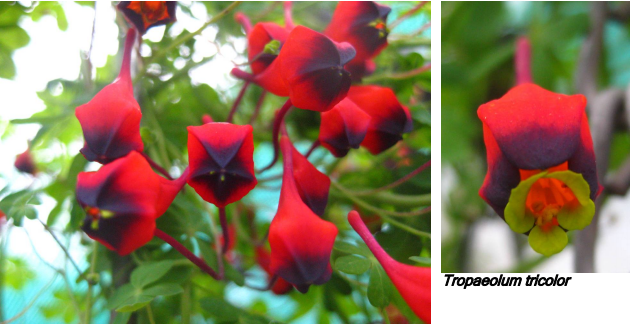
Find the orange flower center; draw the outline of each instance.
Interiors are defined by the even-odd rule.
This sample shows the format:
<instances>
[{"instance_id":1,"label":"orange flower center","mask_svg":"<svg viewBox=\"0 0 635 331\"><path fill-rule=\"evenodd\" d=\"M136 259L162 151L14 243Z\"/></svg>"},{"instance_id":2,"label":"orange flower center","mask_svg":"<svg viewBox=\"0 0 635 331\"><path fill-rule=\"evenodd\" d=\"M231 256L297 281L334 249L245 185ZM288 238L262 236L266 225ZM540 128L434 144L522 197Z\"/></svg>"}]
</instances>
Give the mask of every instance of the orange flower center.
<instances>
[{"instance_id":1,"label":"orange flower center","mask_svg":"<svg viewBox=\"0 0 635 331\"><path fill-rule=\"evenodd\" d=\"M558 225L557 215L564 206L579 203L571 189L564 183L558 179L550 178L539 178L532 186L527 196L525 207L535 216L535 225L540 226L543 231L547 232L553 227ZM521 170L520 171L522 181L536 174L541 172L541 170ZM568 170L568 163L566 162L557 166L547 169L548 172L563 171Z\"/></svg>"},{"instance_id":2,"label":"orange flower center","mask_svg":"<svg viewBox=\"0 0 635 331\"><path fill-rule=\"evenodd\" d=\"M169 18L169 14L166 6L165 1L132 1L128 7L128 8L141 15L145 28L156 22Z\"/></svg>"}]
</instances>

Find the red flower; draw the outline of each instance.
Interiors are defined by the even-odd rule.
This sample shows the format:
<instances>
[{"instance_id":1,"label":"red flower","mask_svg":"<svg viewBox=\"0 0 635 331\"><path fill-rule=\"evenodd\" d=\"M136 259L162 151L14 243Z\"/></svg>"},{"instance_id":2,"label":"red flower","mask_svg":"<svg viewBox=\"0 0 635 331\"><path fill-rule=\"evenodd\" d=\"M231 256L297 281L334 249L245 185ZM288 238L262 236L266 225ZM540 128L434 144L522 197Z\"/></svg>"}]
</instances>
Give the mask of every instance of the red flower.
<instances>
[{"instance_id":1,"label":"red flower","mask_svg":"<svg viewBox=\"0 0 635 331\"><path fill-rule=\"evenodd\" d=\"M261 246L256 246L256 260L257 262L269 276L269 279L273 278L275 275L271 270L269 266L271 258L270 254L265 248ZM273 285L271 289L275 294L280 295L286 294L292 290L293 285L281 278L278 278Z\"/></svg>"},{"instance_id":2,"label":"red flower","mask_svg":"<svg viewBox=\"0 0 635 331\"><path fill-rule=\"evenodd\" d=\"M5 213L1 210L0 211L0 232L1 232L3 227L7 222L7 218Z\"/></svg>"},{"instance_id":3,"label":"red flower","mask_svg":"<svg viewBox=\"0 0 635 331\"><path fill-rule=\"evenodd\" d=\"M124 14L128 21L132 23L142 36L150 27L164 25L176 21L175 15L176 1L121 1L116 7Z\"/></svg>"},{"instance_id":4,"label":"red flower","mask_svg":"<svg viewBox=\"0 0 635 331\"><path fill-rule=\"evenodd\" d=\"M303 202L317 215L323 215L327 204L330 185L330 178L326 175L322 173L291 145L292 154L293 174L296 187Z\"/></svg>"},{"instance_id":5,"label":"red flower","mask_svg":"<svg viewBox=\"0 0 635 331\"><path fill-rule=\"evenodd\" d=\"M341 101L346 95L351 83L350 73L344 69L344 65L355 56L355 50L349 43L337 43L322 34L302 26L297 26L290 33L275 60L260 74L253 76L234 68L231 73L242 79L252 81L274 94L281 96L289 96L293 105L299 108L317 111L327 111Z\"/></svg>"},{"instance_id":6,"label":"red flower","mask_svg":"<svg viewBox=\"0 0 635 331\"><path fill-rule=\"evenodd\" d=\"M203 199L220 207L224 207L229 204L239 200L255 187L257 183L254 172L253 152L254 152L252 128L250 125L237 125L226 123L215 122L199 126L188 126L188 148L190 175L187 181Z\"/></svg>"},{"instance_id":7,"label":"red flower","mask_svg":"<svg viewBox=\"0 0 635 331\"><path fill-rule=\"evenodd\" d=\"M302 201L293 177L294 170L292 145L287 136L283 136L280 140L284 162L283 182L279 202L278 210L270 226L269 237L271 248L271 271L291 283L302 293L306 293L311 284L323 284L330 279L332 271L330 263L330 256L338 230L335 225L321 219Z\"/></svg>"},{"instance_id":8,"label":"red flower","mask_svg":"<svg viewBox=\"0 0 635 331\"><path fill-rule=\"evenodd\" d=\"M351 211L348 215L349 222L353 228L361 237L382 266L403 298L417 316L427 323L431 323L431 269L426 267L418 267L404 264L397 261L390 257L377 242L364 223L357 211Z\"/></svg>"},{"instance_id":9,"label":"red flower","mask_svg":"<svg viewBox=\"0 0 635 331\"><path fill-rule=\"evenodd\" d=\"M290 30L275 23L269 22L262 22L256 24L248 34L248 46L247 44L248 57L253 74L257 75L264 71L276 58L280 48L286 40L290 32ZM275 40L278 41L278 47L275 49L268 49L264 48L268 45L274 45L271 42Z\"/></svg>"},{"instance_id":10,"label":"red flower","mask_svg":"<svg viewBox=\"0 0 635 331\"><path fill-rule=\"evenodd\" d=\"M154 173L145 158L136 152L132 152L126 156L105 165L95 172L83 172L78 175L76 194L78 202L85 210L87 215L82 224L82 228L86 234L121 255L126 255L144 245L154 237L155 220L165 212L185 183L185 176L173 181L168 180Z\"/></svg>"},{"instance_id":11,"label":"red flower","mask_svg":"<svg viewBox=\"0 0 635 331\"><path fill-rule=\"evenodd\" d=\"M353 45L357 54L350 64L363 64L366 60L370 60L380 53L387 45L388 30L386 24L387 17L391 10L388 6L382 5L369 1L340 1L335 9L331 22L326 28L324 33L335 41L342 42L347 42Z\"/></svg>"},{"instance_id":12,"label":"red flower","mask_svg":"<svg viewBox=\"0 0 635 331\"><path fill-rule=\"evenodd\" d=\"M377 86L368 85L366 86L352 86L348 94L348 98L356 104L371 117L370 125L364 139L361 144L373 154L378 154L391 147L402 139L402 134L412 130L412 119L409 110L404 106L400 104L393 91L389 88Z\"/></svg>"},{"instance_id":13,"label":"red flower","mask_svg":"<svg viewBox=\"0 0 635 331\"><path fill-rule=\"evenodd\" d=\"M598 181L592 139L585 111L586 99L581 95L568 96L551 92L531 83L515 86L500 99L491 101L479 107L478 114L483 123L484 139L487 152L488 172L479 193L482 198L506 221L515 232L529 233L529 242L533 249L545 255L552 255L562 250L568 242L565 230L581 229L590 224L595 210L593 202L602 189Z\"/></svg>"},{"instance_id":14,"label":"red flower","mask_svg":"<svg viewBox=\"0 0 635 331\"><path fill-rule=\"evenodd\" d=\"M81 125L86 143L80 152L90 161L94 161L105 164L126 155L132 151L143 152L143 144L139 131L141 116L140 107L134 98L130 70L130 57L136 33L134 29L130 29L127 34L125 45L124 56L121 70L117 79L97 93L93 99L84 105L77 107L75 113Z\"/></svg>"},{"instance_id":15,"label":"red flower","mask_svg":"<svg viewBox=\"0 0 635 331\"><path fill-rule=\"evenodd\" d=\"M14 165L18 171L29 174L33 175L37 175L37 168L35 164L29 148L27 150L17 156Z\"/></svg>"},{"instance_id":16,"label":"red flower","mask_svg":"<svg viewBox=\"0 0 635 331\"><path fill-rule=\"evenodd\" d=\"M329 111L321 113L321 122L319 136L319 140L322 146L326 147L335 157L342 157L346 155L351 148L357 149L365 138L368 128L371 122L371 117L347 97Z\"/></svg>"}]
</instances>

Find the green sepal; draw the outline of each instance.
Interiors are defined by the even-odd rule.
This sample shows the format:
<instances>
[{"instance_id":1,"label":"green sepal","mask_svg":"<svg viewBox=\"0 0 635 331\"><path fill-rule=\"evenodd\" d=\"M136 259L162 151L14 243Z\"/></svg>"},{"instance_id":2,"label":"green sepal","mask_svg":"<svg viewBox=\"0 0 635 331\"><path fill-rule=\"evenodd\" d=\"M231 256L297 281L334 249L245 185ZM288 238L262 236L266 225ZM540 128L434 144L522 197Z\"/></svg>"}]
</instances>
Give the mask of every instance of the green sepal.
<instances>
[{"instance_id":1,"label":"green sepal","mask_svg":"<svg viewBox=\"0 0 635 331\"><path fill-rule=\"evenodd\" d=\"M526 207L526 200L529 192L533 184L538 180L546 176L548 172L544 171L520 182L516 188L512 189L510 197L504 211L505 220L513 231L519 233L525 233L534 227L535 221L535 217Z\"/></svg>"},{"instance_id":2,"label":"green sepal","mask_svg":"<svg viewBox=\"0 0 635 331\"><path fill-rule=\"evenodd\" d=\"M565 205L559 212L557 216L559 225L568 230L580 230L591 224L595 211L595 204L590 198L590 187L581 174L576 173L569 171L560 171L548 174L546 177L560 180L568 186L575 196L579 203L574 205Z\"/></svg>"},{"instance_id":3,"label":"green sepal","mask_svg":"<svg viewBox=\"0 0 635 331\"><path fill-rule=\"evenodd\" d=\"M543 231L540 226L535 226L531 231L528 238L530 246L537 252L546 256L550 256L560 252L565 248L568 243L568 237L564 230L558 226L554 226L548 231Z\"/></svg>"}]
</instances>

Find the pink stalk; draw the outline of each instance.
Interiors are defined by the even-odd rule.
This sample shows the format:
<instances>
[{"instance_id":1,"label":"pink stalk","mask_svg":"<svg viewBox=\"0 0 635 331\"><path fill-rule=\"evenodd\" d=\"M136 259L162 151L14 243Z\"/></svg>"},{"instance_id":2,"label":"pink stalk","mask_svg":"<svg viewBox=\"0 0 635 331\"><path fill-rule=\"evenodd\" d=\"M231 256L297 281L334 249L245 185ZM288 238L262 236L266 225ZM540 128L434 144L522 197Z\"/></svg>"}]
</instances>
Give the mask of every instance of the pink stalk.
<instances>
[{"instance_id":1,"label":"pink stalk","mask_svg":"<svg viewBox=\"0 0 635 331\"><path fill-rule=\"evenodd\" d=\"M516 79L516 85L520 85L526 83L532 83L531 64L531 48L529 40L525 37L522 37L517 40L516 47L515 61Z\"/></svg>"},{"instance_id":2,"label":"pink stalk","mask_svg":"<svg viewBox=\"0 0 635 331\"><path fill-rule=\"evenodd\" d=\"M213 279L220 280L224 277L224 275L216 273L206 262L192 253L191 251L169 235L162 231L157 228L154 233L156 237L160 238L171 246L201 269L203 271L210 275Z\"/></svg>"},{"instance_id":3,"label":"pink stalk","mask_svg":"<svg viewBox=\"0 0 635 331\"><path fill-rule=\"evenodd\" d=\"M143 156L150 165L150 166L156 170L168 179L171 180L173 179L167 170L165 169L157 163L152 159L144 152L139 153Z\"/></svg>"},{"instance_id":4,"label":"pink stalk","mask_svg":"<svg viewBox=\"0 0 635 331\"><path fill-rule=\"evenodd\" d=\"M229 231L227 221L226 211L225 207L219 207L219 218L223 234L224 244L223 242L222 251L223 255L227 252L229 245L230 238L229 237Z\"/></svg>"},{"instance_id":5,"label":"pink stalk","mask_svg":"<svg viewBox=\"0 0 635 331\"><path fill-rule=\"evenodd\" d=\"M257 172L263 172L271 168L276 163L278 159L279 149L279 142L278 138L281 126L283 122L285 116L293 106L289 98L282 107L276 114L274 119L273 130L273 137L272 142L274 150L274 156L272 161L269 165L262 169Z\"/></svg>"},{"instance_id":6,"label":"pink stalk","mask_svg":"<svg viewBox=\"0 0 635 331\"><path fill-rule=\"evenodd\" d=\"M131 55L133 46L136 39L136 31L134 28L130 28L127 33L124 45L124 54L122 62L122 66L117 80L123 80L129 87L130 91L132 91L131 68Z\"/></svg>"},{"instance_id":7,"label":"pink stalk","mask_svg":"<svg viewBox=\"0 0 635 331\"><path fill-rule=\"evenodd\" d=\"M292 29L296 26L293 22L292 13L292 1L285 1L283 5L284 7L284 11L285 25L287 29Z\"/></svg>"},{"instance_id":8,"label":"pink stalk","mask_svg":"<svg viewBox=\"0 0 635 331\"><path fill-rule=\"evenodd\" d=\"M246 72L238 68L233 68L231 71L231 75L232 75L239 79L246 81L246 82L255 83L255 76L252 74Z\"/></svg>"},{"instance_id":9,"label":"pink stalk","mask_svg":"<svg viewBox=\"0 0 635 331\"><path fill-rule=\"evenodd\" d=\"M241 24L247 35L250 33L253 27L251 22L249 18L243 13L242 12L238 12L234 15L234 19L240 24Z\"/></svg>"},{"instance_id":10,"label":"pink stalk","mask_svg":"<svg viewBox=\"0 0 635 331\"><path fill-rule=\"evenodd\" d=\"M245 81L243 86L240 91L238 96L233 105L228 116L227 121L228 123L232 123L234 114L237 110L239 104L243 98L248 87L250 83L249 81Z\"/></svg>"}]
</instances>

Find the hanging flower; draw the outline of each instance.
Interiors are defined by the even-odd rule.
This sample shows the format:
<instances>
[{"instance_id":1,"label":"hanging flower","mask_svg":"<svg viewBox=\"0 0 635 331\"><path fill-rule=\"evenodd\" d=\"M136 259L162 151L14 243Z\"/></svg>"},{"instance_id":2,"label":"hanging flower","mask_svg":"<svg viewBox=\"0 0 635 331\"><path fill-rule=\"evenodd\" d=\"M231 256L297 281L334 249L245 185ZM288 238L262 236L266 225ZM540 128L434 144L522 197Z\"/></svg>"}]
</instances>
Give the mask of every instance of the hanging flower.
<instances>
[{"instance_id":1,"label":"hanging flower","mask_svg":"<svg viewBox=\"0 0 635 331\"><path fill-rule=\"evenodd\" d=\"M393 91L389 88L370 85L363 86L352 86L348 94L348 98L371 117L370 124L367 132L361 145L368 149L372 154L378 154L395 145L398 141L402 140L402 134L412 131L412 119L409 110L404 106L400 104Z\"/></svg>"},{"instance_id":2,"label":"hanging flower","mask_svg":"<svg viewBox=\"0 0 635 331\"><path fill-rule=\"evenodd\" d=\"M88 236L121 255L126 255L146 244L153 238L156 225L156 219L166 211L178 192L185 185L185 176L173 181L168 180L154 173L145 158L136 152L132 152L126 156L105 165L95 172L83 172L78 175L76 194L78 202L87 214L82 224L82 229Z\"/></svg>"},{"instance_id":3,"label":"hanging flower","mask_svg":"<svg viewBox=\"0 0 635 331\"><path fill-rule=\"evenodd\" d=\"M134 25L142 36L151 27L163 25L176 21L175 13L176 7L176 1L121 1L116 7L125 15L126 19Z\"/></svg>"},{"instance_id":4,"label":"hanging flower","mask_svg":"<svg viewBox=\"0 0 635 331\"><path fill-rule=\"evenodd\" d=\"M144 148L139 129L142 115L138 104L134 97L132 83L130 75L130 61L131 53L136 34L134 29L130 29L126 37L123 62L119 76L114 82L108 85L98 92L92 100L85 104L76 108L75 114L81 125L86 145L79 151L90 161L94 161L105 164L124 156L133 151L142 152Z\"/></svg>"},{"instance_id":5,"label":"hanging flower","mask_svg":"<svg viewBox=\"0 0 635 331\"><path fill-rule=\"evenodd\" d=\"M277 57L280 49L286 40L291 30L271 22L261 22L256 24L248 34L248 43L247 47L248 57L253 74L257 75L264 71Z\"/></svg>"},{"instance_id":6,"label":"hanging flower","mask_svg":"<svg viewBox=\"0 0 635 331\"><path fill-rule=\"evenodd\" d=\"M348 215L348 220L352 227L360 236L380 263L395 286L405 301L417 316L427 323L431 323L431 269L427 267L418 267L404 264L395 260L389 256L377 242L364 223L357 211L351 211Z\"/></svg>"},{"instance_id":7,"label":"hanging flower","mask_svg":"<svg viewBox=\"0 0 635 331\"><path fill-rule=\"evenodd\" d=\"M371 122L371 117L347 97L329 111L321 113L321 122L319 134L319 140L322 146L326 147L335 157L342 157L346 155L351 148L357 149L365 138L368 128Z\"/></svg>"},{"instance_id":8,"label":"hanging flower","mask_svg":"<svg viewBox=\"0 0 635 331\"><path fill-rule=\"evenodd\" d=\"M350 64L362 64L378 55L387 45L388 29L386 23L386 19L392 8L370 1L340 1L334 11L332 20L325 30L325 34L334 40L340 42L348 42L356 49L356 55Z\"/></svg>"},{"instance_id":9,"label":"hanging flower","mask_svg":"<svg viewBox=\"0 0 635 331\"><path fill-rule=\"evenodd\" d=\"M531 83L515 86L500 99L491 101L479 107L478 115L483 123L484 139L487 152L488 172L479 194L508 224L514 232L529 234L529 243L534 250L546 256L560 252L567 244L568 240L565 231L582 229L591 223L595 211L594 200L602 189L598 181L593 144L585 111L586 99L581 95L568 96L551 92Z\"/></svg>"},{"instance_id":10,"label":"hanging flower","mask_svg":"<svg viewBox=\"0 0 635 331\"><path fill-rule=\"evenodd\" d=\"M33 175L37 175L37 168L34 161L29 147L27 150L17 156L15 160L14 165L18 171L29 174Z\"/></svg>"},{"instance_id":11,"label":"hanging flower","mask_svg":"<svg viewBox=\"0 0 635 331\"><path fill-rule=\"evenodd\" d=\"M330 257L334 242L338 231L335 225L320 218L302 201L293 176L294 170L292 145L288 137L282 136L281 143L284 164L283 181L277 213L271 223L269 234L269 240L271 248L271 261L270 268L272 272L294 285L301 293L306 293L312 284L320 285L326 282L330 279L332 272Z\"/></svg>"},{"instance_id":12,"label":"hanging flower","mask_svg":"<svg viewBox=\"0 0 635 331\"><path fill-rule=\"evenodd\" d=\"M232 74L239 78L254 82L261 86L271 93L281 96L289 96L292 104L296 107L316 111L328 111L345 97L350 87L351 82L350 73L344 69L344 65L350 61L355 55L355 49L348 43L337 43L320 33L302 26L297 26L290 33L276 58L264 71L254 76L246 73L236 68L232 69Z\"/></svg>"},{"instance_id":13,"label":"hanging flower","mask_svg":"<svg viewBox=\"0 0 635 331\"><path fill-rule=\"evenodd\" d=\"M254 172L253 154L254 150L252 129L251 125L238 125L218 122L214 122L198 126L188 126L188 151L190 171L190 175L187 181L203 199L219 207L223 207L241 199L255 187L257 183Z\"/></svg>"},{"instance_id":14,"label":"hanging flower","mask_svg":"<svg viewBox=\"0 0 635 331\"><path fill-rule=\"evenodd\" d=\"M256 246L256 261L260 267L268 274L270 281L276 275L271 271L270 267L270 263L271 257L269 252L265 248L261 246ZM288 293L293 289L293 285L281 278L278 278L275 282L271 288L272 292L278 295L282 295Z\"/></svg>"}]
</instances>

